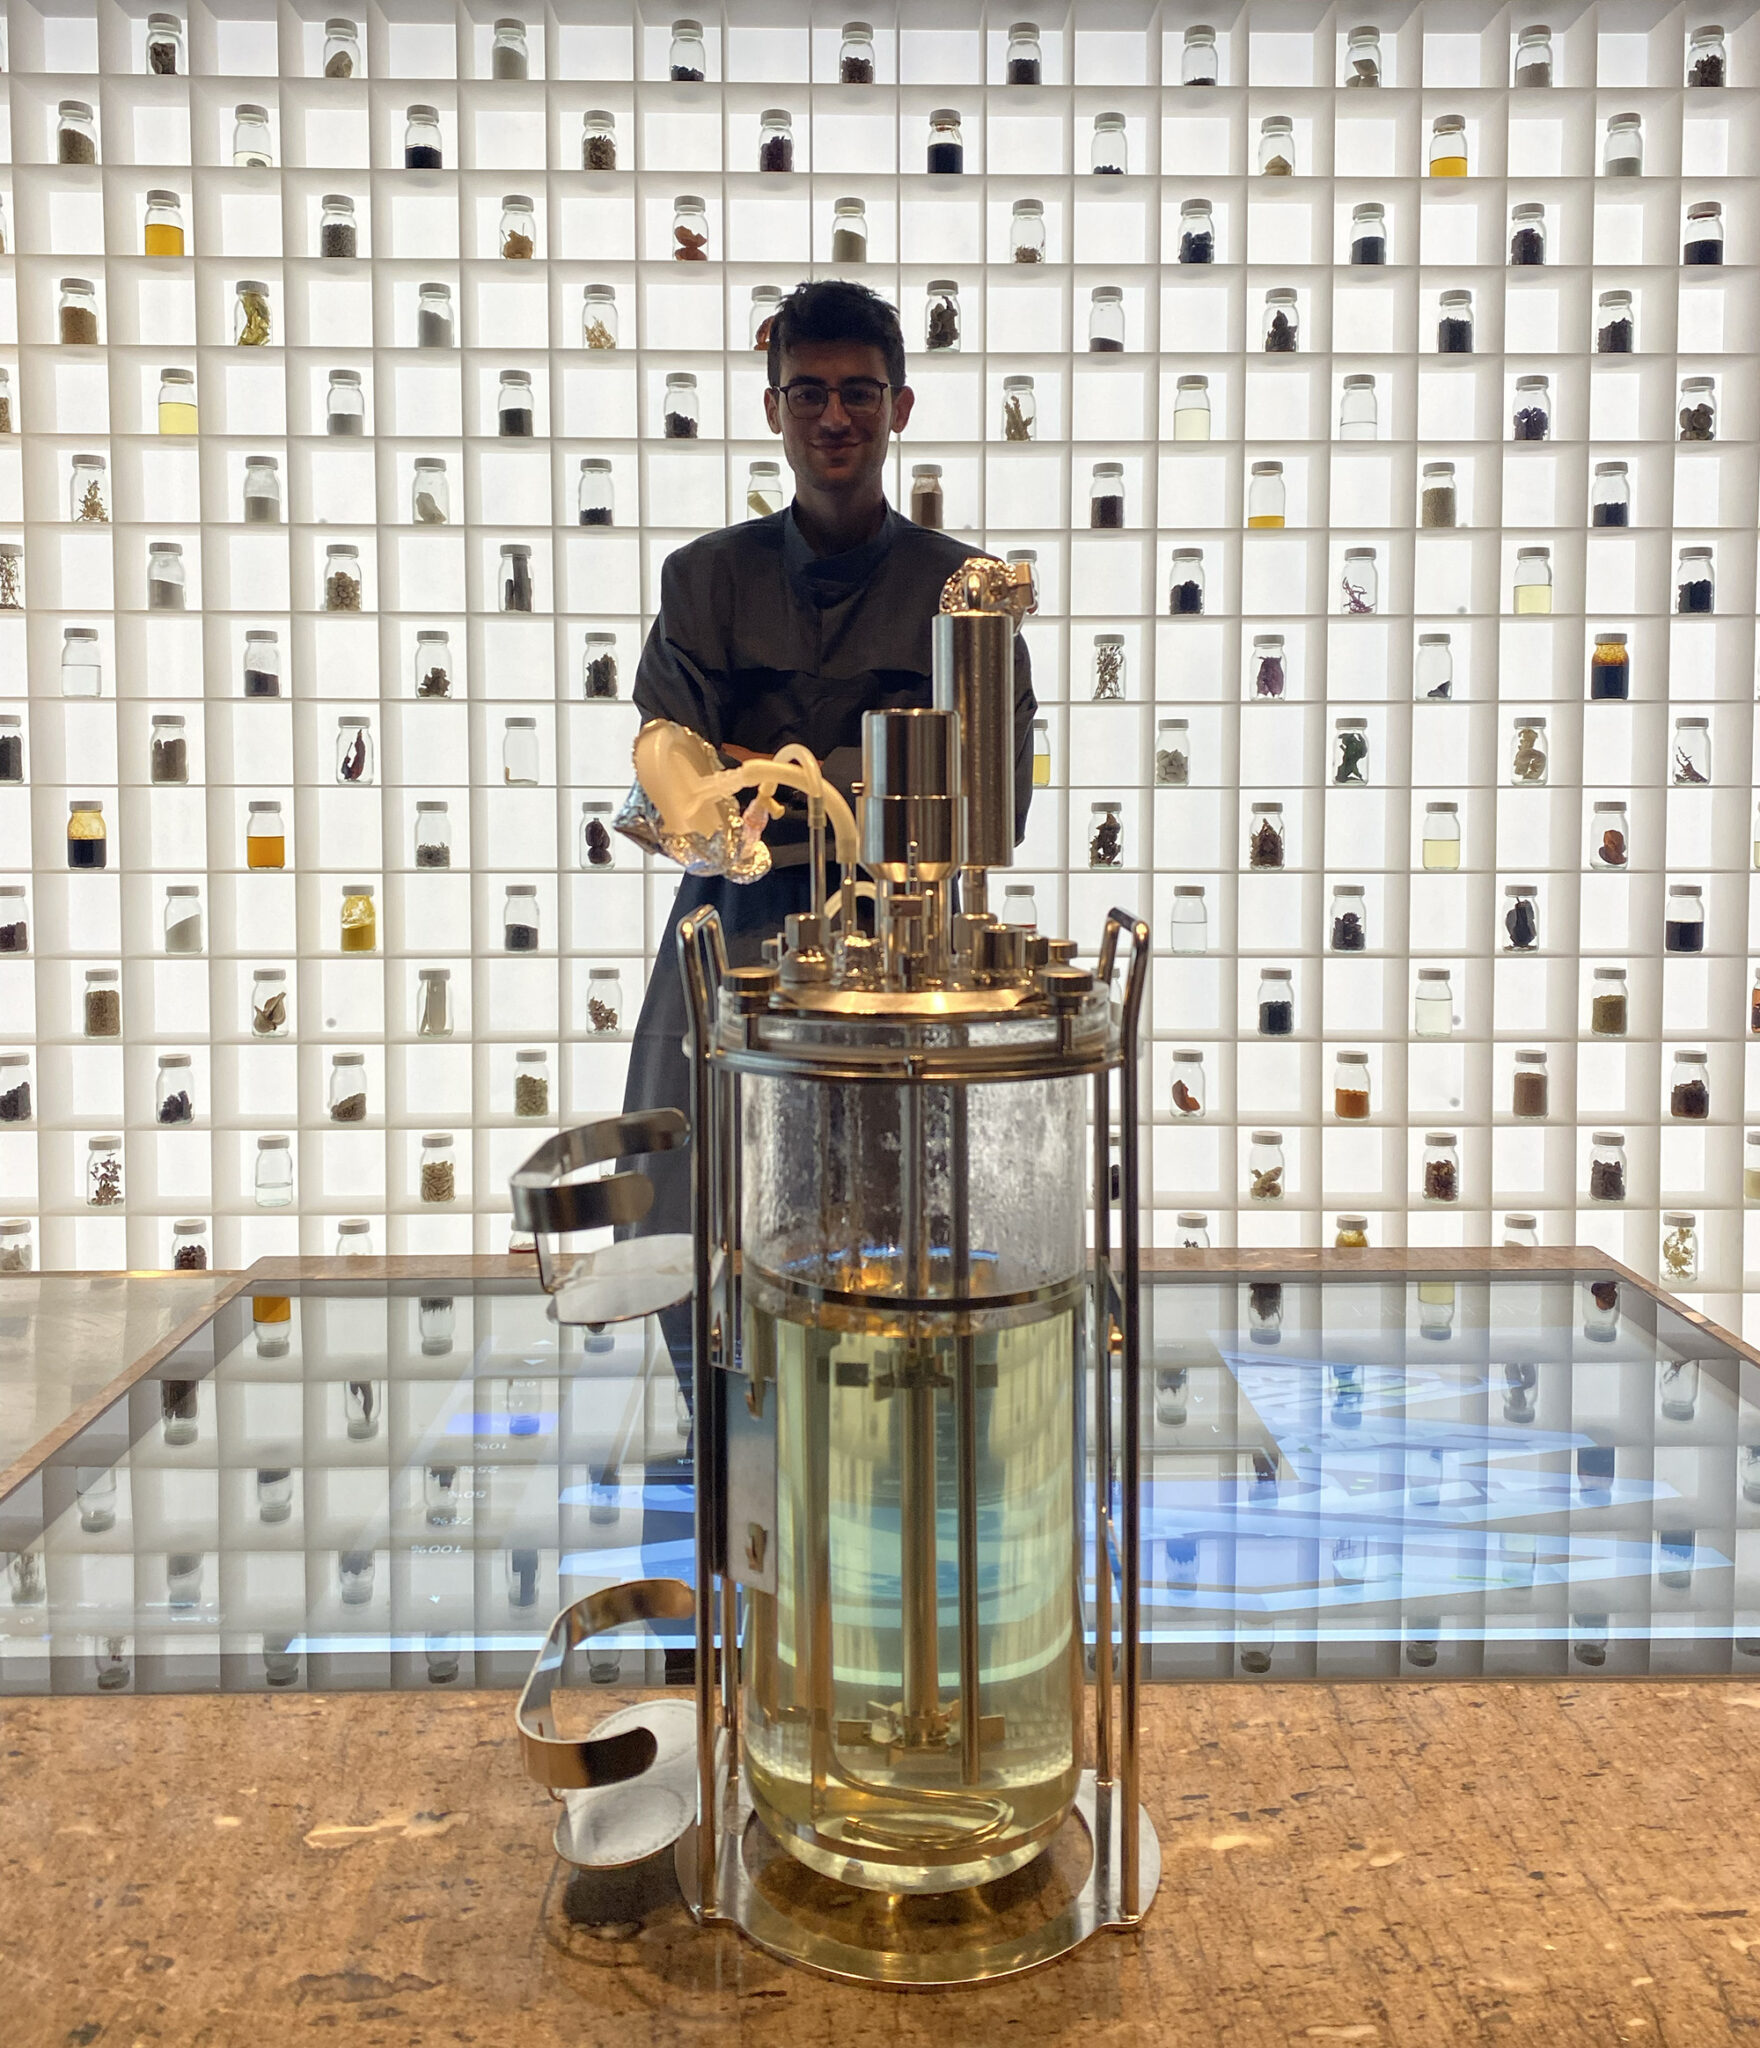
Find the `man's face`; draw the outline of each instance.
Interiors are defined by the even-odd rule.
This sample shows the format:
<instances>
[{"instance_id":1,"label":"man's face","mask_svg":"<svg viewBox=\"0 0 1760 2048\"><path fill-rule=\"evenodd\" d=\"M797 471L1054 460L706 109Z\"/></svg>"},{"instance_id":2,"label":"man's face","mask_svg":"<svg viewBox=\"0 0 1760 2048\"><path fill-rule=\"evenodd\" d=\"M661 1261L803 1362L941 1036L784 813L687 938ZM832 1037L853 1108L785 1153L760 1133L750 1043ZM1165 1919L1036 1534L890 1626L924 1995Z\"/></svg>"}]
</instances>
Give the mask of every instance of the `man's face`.
<instances>
[{"instance_id":1,"label":"man's face","mask_svg":"<svg viewBox=\"0 0 1760 2048\"><path fill-rule=\"evenodd\" d=\"M879 348L855 342L804 343L788 348L781 358L780 379L785 384L802 377L822 381L831 392L825 410L817 418L803 419L792 414L774 389L765 391L766 416L773 432L780 432L786 460L798 483L838 492L858 493L879 477L884 465L890 433L905 427L913 398L908 388L886 392L877 413L852 419L837 393L843 381L860 378L886 382L885 358Z\"/></svg>"}]
</instances>

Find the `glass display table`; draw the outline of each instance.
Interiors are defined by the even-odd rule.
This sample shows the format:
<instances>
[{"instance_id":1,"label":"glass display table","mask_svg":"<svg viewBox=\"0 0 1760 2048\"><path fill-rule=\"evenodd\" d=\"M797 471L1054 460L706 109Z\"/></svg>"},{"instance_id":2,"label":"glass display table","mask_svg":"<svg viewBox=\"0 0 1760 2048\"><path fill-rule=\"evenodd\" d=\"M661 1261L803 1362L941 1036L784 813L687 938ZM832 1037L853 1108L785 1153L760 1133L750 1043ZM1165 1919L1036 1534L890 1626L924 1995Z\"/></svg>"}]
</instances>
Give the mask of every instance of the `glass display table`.
<instances>
[{"instance_id":1,"label":"glass display table","mask_svg":"<svg viewBox=\"0 0 1760 2048\"><path fill-rule=\"evenodd\" d=\"M1242 1681L1760 1674L1760 1356L1595 1252L1162 1254L1145 1281L1145 1629L1150 1679ZM0 1504L0 1693L516 1688L558 1607L616 1579L690 1573L690 1421L658 1323L559 1329L522 1260L269 1260L234 1281L192 1335L150 1354L110 1404L15 1468ZM686 1668L689 1638L605 1639L588 1669L597 1683L656 1684Z\"/></svg>"}]
</instances>

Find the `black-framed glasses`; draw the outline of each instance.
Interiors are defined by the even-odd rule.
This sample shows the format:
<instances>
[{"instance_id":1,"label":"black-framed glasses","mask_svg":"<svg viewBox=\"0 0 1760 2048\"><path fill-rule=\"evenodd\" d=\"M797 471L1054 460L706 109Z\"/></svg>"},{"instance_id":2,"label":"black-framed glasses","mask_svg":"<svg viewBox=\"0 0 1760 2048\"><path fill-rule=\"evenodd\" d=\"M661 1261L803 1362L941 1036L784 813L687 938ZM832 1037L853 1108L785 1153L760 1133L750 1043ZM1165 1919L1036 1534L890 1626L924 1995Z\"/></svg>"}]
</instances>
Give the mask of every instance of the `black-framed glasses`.
<instances>
[{"instance_id":1,"label":"black-framed glasses","mask_svg":"<svg viewBox=\"0 0 1760 2048\"><path fill-rule=\"evenodd\" d=\"M845 413L852 419L870 417L878 412L891 385L887 382L870 378L850 379L835 387L813 378L797 378L772 388L783 398L792 416L801 419L813 419L823 415L834 387Z\"/></svg>"}]
</instances>

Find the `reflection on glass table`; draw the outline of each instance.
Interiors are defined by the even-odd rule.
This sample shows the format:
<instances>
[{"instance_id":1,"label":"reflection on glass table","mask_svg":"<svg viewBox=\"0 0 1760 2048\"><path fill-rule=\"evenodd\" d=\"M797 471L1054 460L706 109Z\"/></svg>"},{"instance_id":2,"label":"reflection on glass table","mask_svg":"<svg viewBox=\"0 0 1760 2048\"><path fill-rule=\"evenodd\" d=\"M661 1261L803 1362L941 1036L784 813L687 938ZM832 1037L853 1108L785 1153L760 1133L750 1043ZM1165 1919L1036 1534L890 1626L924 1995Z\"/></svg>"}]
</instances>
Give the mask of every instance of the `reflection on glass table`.
<instances>
[{"instance_id":1,"label":"reflection on glass table","mask_svg":"<svg viewBox=\"0 0 1760 2048\"><path fill-rule=\"evenodd\" d=\"M1343 1265L1326 1271L1159 1273L1144 1283L1145 1635L1150 1678L1210 1681L1760 1673L1760 1363L1741 1345L1632 1280L1600 1272L1377 1274ZM310 1279L242 1293L0 1501L0 1693L517 1687L557 1608L626 1577L692 1575L690 1418L658 1323L560 1330L526 1281ZM589 1646L591 1681L658 1684L689 1666L683 1626Z\"/></svg>"}]
</instances>

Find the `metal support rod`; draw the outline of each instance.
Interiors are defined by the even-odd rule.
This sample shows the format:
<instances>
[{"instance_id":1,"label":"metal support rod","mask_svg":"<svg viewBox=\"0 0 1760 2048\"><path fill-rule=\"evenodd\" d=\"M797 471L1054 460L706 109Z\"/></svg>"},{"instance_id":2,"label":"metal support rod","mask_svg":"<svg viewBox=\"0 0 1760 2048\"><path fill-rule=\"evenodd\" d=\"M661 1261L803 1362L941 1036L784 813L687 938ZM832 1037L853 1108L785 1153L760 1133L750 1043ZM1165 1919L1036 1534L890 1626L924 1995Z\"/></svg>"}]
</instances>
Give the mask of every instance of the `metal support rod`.
<instances>
[{"instance_id":1,"label":"metal support rod","mask_svg":"<svg viewBox=\"0 0 1760 2048\"><path fill-rule=\"evenodd\" d=\"M955 1340L959 1706L962 1783L978 1785L982 1773L978 1507L978 1427L975 1338L964 1333ZM951 1124L951 1224L954 1295L963 1302L970 1296L969 1136L969 1097L964 1087L948 1090Z\"/></svg>"},{"instance_id":2,"label":"metal support rod","mask_svg":"<svg viewBox=\"0 0 1760 2048\"><path fill-rule=\"evenodd\" d=\"M902 1362L907 1381L897 1405L895 1427L900 1431L901 1489L902 1690L906 1741L916 1743L929 1740L940 1715L938 1573L936 1522L936 1431L933 1351L907 1339ZM923 1090L907 1089L901 1099L903 1171L901 1228L907 1284L917 1300L925 1299L931 1286Z\"/></svg>"},{"instance_id":3,"label":"metal support rod","mask_svg":"<svg viewBox=\"0 0 1760 2048\"><path fill-rule=\"evenodd\" d=\"M743 1357L738 1249L740 1238L739 1193L743 1154L740 1081L737 1075L723 1075L717 1092L718 1212L715 1237L722 1250L718 1305L726 1364L750 1365ZM730 1531L722 1543L721 1722L729 1737L728 1760L730 1772L738 1769L739 1591L731 1572L727 1549ZM726 1472L719 1473L717 1497L722 1503L725 1518ZM725 1461L725 1439L716 1444L717 1456Z\"/></svg>"},{"instance_id":4,"label":"metal support rod","mask_svg":"<svg viewBox=\"0 0 1760 2048\"><path fill-rule=\"evenodd\" d=\"M1095 1584L1095 1765L1097 1781L1104 1786L1113 1779L1112 1680L1113 1606L1111 1572L1112 1535L1111 1342L1109 1074L1103 1069L1094 1076L1094 1268L1095 1280L1094 1415L1095 1515L1094 1548Z\"/></svg>"}]
</instances>

